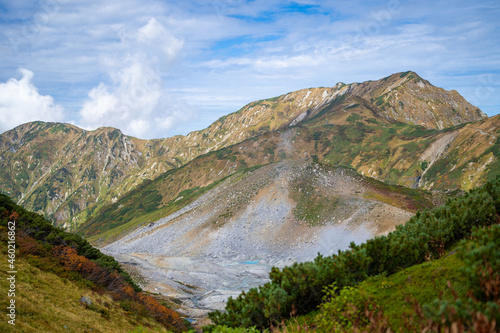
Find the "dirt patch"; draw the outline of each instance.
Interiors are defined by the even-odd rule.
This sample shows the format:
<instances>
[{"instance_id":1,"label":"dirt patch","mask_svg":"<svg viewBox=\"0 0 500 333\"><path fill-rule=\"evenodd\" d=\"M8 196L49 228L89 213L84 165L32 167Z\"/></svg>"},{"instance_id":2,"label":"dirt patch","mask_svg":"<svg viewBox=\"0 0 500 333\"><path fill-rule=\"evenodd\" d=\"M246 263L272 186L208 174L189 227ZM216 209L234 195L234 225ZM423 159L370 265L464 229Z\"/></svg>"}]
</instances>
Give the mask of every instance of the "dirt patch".
<instances>
[{"instance_id":1,"label":"dirt patch","mask_svg":"<svg viewBox=\"0 0 500 333\"><path fill-rule=\"evenodd\" d=\"M420 177L418 184L418 187L422 186L422 182L425 174L432 166L441 156L453 141L458 135L460 131L453 131L455 132L445 134L440 138L434 142L424 151L420 157L420 161L424 161L428 164Z\"/></svg>"}]
</instances>

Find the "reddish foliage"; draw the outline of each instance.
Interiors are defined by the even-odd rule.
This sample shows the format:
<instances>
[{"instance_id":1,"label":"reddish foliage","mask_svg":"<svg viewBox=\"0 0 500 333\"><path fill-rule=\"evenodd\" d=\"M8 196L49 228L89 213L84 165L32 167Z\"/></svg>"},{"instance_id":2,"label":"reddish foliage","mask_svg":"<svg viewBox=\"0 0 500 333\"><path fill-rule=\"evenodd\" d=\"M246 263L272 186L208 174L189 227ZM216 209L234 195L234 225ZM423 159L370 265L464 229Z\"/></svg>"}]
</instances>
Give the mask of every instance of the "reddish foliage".
<instances>
[{"instance_id":1,"label":"reddish foliage","mask_svg":"<svg viewBox=\"0 0 500 333\"><path fill-rule=\"evenodd\" d=\"M14 211L10 214L9 219L11 221L16 221L16 223L19 218L19 214L15 211Z\"/></svg>"},{"instance_id":2,"label":"reddish foliage","mask_svg":"<svg viewBox=\"0 0 500 333\"><path fill-rule=\"evenodd\" d=\"M46 253L46 251L40 243L30 236L25 233L25 232L21 230L17 235L16 243L20 250L21 254L23 254L42 255Z\"/></svg>"},{"instance_id":3,"label":"reddish foliage","mask_svg":"<svg viewBox=\"0 0 500 333\"><path fill-rule=\"evenodd\" d=\"M82 256L78 255L75 249L65 246L55 246L52 252L54 256L58 258L61 264L68 269L79 272L82 276L95 283L106 287L118 299L124 300L128 299L143 305L153 318L169 329L175 329L181 331L184 329L184 325L178 313L165 307L153 298L142 293L135 292L132 286L123 280L122 276L115 272L111 272L101 267L95 263Z\"/></svg>"},{"instance_id":4,"label":"reddish foliage","mask_svg":"<svg viewBox=\"0 0 500 333\"><path fill-rule=\"evenodd\" d=\"M7 220L17 222L19 218L19 214L15 211L10 211L6 209L1 211L1 218Z\"/></svg>"}]
</instances>

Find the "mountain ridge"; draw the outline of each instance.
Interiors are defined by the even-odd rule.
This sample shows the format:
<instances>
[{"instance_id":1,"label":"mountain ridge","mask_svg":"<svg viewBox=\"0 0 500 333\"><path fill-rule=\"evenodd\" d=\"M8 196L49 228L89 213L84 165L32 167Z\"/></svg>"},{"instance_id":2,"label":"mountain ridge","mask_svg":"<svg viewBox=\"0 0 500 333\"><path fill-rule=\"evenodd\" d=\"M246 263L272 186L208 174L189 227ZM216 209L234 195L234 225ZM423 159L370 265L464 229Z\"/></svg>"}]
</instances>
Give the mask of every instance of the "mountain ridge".
<instances>
[{"instance_id":1,"label":"mountain ridge","mask_svg":"<svg viewBox=\"0 0 500 333\"><path fill-rule=\"evenodd\" d=\"M199 156L273 132L301 126L317 126L322 121L329 124L350 125L352 118L360 117L373 120L381 124L418 123L429 129L442 128L487 118L482 112L468 103L457 93L434 87L413 72L395 73L380 80L349 84L337 83L333 88L314 88L304 89L268 99L252 102L235 112L220 118L206 129L164 139L143 140L125 135L118 129L103 127L93 131L86 131L70 124L34 122L22 125L0 135L0 164L4 170L0 177L0 186L4 191L29 208L43 213L60 225L75 229L102 207L113 202L145 180L152 180L167 171L188 163ZM423 97L414 97L420 93Z\"/></svg>"},{"instance_id":2,"label":"mountain ridge","mask_svg":"<svg viewBox=\"0 0 500 333\"><path fill-rule=\"evenodd\" d=\"M343 132L352 126L339 126L334 130L328 125L323 125L323 132L319 132L318 128L294 127L270 133L215 152L199 156L191 162L179 168L171 170L152 181L146 183L126 194L115 203L106 207L83 225L80 231L88 236L95 235L117 227L122 235L127 233L127 229L146 223L151 223L183 207L213 186L218 186L220 182L237 172L243 172L282 161L318 161L327 166L340 166L354 169L361 174L392 184L404 185L410 188L419 184L421 188L447 190L459 188L472 189L499 174L498 143L492 137L490 142L483 140L484 135L496 137L500 134L500 115L476 123L472 123L441 131L421 131L418 127L406 125L387 126L378 132L363 124L366 135L360 135L366 140L359 140L360 132L354 132L354 137L341 138ZM454 139L443 143L443 139L451 135ZM342 143L331 148L331 140ZM389 139L384 139L388 132L392 135ZM374 137L380 141L374 146ZM314 140L317 132L320 139ZM95 236L92 240L97 241L99 237ZM379 167L372 163L382 163ZM392 200L391 204L398 204Z\"/></svg>"}]
</instances>

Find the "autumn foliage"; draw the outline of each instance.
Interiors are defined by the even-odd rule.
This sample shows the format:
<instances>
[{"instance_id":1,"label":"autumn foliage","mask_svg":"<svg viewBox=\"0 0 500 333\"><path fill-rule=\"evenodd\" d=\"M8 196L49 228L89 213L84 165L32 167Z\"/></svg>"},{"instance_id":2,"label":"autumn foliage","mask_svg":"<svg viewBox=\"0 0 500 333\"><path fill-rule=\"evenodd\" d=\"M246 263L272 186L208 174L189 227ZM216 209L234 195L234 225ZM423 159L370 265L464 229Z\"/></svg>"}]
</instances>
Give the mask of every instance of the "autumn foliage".
<instances>
[{"instance_id":1,"label":"autumn foliage","mask_svg":"<svg viewBox=\"0 0 500 333\"><path fill-rule=\"evenodd\" d=\"M177 332L186 331L184 324L178 313L165 307L152 297L144 293L132 282L130 277L112 257L104 255L79 236L65 232L60 229L54 227L40 215L26 211L21 207L13 203L7 196L0 194L0 226L6 226L8 221L16 221L16 244L21 255L40 263L40 269L50 270L67 278L84 280L91 284L95 290L106 291L112 295L115 300L128 304L131 312L145 316L150 316L160 323L169 330Z\"/></svg>"},{"instance_id":2,"label":"autumn foliage","mask_svg":"<svg viewBox=\"0 0 500 333\"><path fill-rule=\"evenodd\" d=\"M55 246L52 251L52 255L58 259L62 265L68 269L78 272L85 278L99 285L104 286L115 295L118 300L129 300L141 304L148 311L146 312L166 327L170 329L182 330L184 327L183 322L177 313L167 308L152 297L141 292L135 292L133 287L125 281L122 276L115 272L110 272L84 257L77 254L76 250L70 247L64 246Z\"/></svg>"}]
</instances>

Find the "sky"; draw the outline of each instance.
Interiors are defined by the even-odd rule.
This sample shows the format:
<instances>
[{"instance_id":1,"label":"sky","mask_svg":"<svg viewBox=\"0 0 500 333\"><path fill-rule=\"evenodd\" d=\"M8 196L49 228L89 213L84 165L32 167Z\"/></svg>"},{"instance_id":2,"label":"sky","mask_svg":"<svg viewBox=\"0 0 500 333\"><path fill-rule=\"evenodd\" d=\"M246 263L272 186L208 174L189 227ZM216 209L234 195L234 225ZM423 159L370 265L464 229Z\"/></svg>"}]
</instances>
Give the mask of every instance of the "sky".
<instances>
[{"instance_id":1,"label":"sky","mask_svg":"<svg viewBox=\"0 0 500 333\"><path fill-rule=\"evenodd\" d=\"M169 137L205 128L220 117L239 109L251 101L273 97L304 88L333 86L338 82L349 83L380 79L393 73L413 70L436 86L455 90L490 116L500 113L500 1L420 0L334 0L303 0L291 1L269 0L167 0L0 0L0 133L27 122L37 120L71 123L89 130L104 126L118 127L126 134L145 139Z\"/></svg>"}]
</instances>

